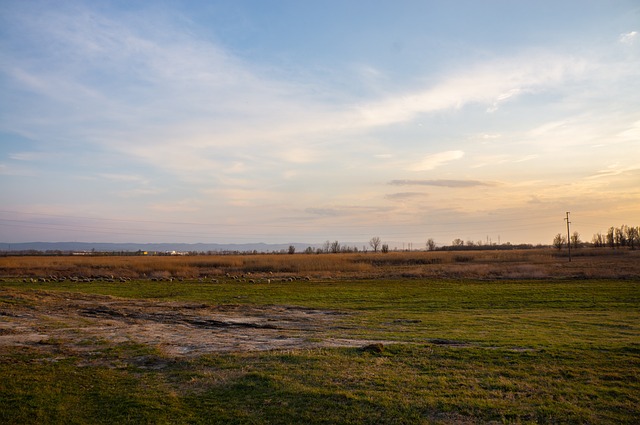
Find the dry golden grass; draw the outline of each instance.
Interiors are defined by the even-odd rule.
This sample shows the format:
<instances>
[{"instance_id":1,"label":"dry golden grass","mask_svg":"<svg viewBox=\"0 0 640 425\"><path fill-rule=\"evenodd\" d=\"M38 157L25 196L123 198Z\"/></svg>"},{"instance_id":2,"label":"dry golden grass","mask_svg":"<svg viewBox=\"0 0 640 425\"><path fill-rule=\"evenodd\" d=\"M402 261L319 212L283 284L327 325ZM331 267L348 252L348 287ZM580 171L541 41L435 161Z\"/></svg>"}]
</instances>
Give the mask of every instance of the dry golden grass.
<instances>
[{"instance_id":1,"label":"dry golden grass","mask_svg":"<svg viewBox=\"0 0 640 425\"><path fill-rule=\"evenodd\" d=\"M572 262L568 261L565 251L545 249L499 251L456 251L325 254L293 254L162 256L16 256L0 257L0 277L82 276L93 277L158 278L162 277L185 278L217 277L229 275L282 276L310 276L316 278L428 277L490 279L529 279L565 277L592 278L631 278L640 277L640 251L584 248L574 252Z\"/></svg>"}]
</instances>

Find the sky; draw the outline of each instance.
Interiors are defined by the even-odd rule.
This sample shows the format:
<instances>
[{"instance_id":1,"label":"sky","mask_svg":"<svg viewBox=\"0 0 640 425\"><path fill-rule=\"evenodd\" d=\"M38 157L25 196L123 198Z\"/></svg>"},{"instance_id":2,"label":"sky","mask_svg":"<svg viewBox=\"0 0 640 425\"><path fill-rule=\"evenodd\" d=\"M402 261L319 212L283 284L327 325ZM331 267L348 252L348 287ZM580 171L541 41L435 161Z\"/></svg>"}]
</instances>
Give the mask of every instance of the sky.
<instances>
[{"instance_id":1,"label":"sky","mask_svg":"<svg viewBox=\"0 0 640 425\"><path fill-rule=\"evenodd\" d=\"M550 244L557 233L566 234L566 211L572 227L586 241L611 226L640 225L640 4L637 0L567 1L285 1L58 1L0 0L0 243L73 241L86 242L321 243L325 240L364 243L375 235L390 243L422 248L430 237L443 246L456 238L473 242Z\"/></svg>"}]
</instances>

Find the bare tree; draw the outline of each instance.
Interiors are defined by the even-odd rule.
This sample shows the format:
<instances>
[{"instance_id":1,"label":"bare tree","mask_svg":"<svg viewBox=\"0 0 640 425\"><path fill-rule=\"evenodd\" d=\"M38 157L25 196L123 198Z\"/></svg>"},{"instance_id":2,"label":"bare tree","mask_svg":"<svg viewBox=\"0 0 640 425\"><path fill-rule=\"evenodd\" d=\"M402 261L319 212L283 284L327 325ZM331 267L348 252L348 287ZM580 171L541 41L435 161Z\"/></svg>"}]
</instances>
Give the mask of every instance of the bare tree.
<instances>
[{"instance_id":1,"label":"bare tree","mask_svg":"<svg viewBox=\"0 0 640 425\"><path fill-rule=\"evenodd\" d=\"M296 250L295 246L294 245L290 245L288 249L288 254L294 254Z\"/></svg>"},{"instance_id":2,"label":"bare tree","mask_svg":"<svg viewBox=\"0 0 640 425\"><path fill-rule=\"evenodd\" d=\"M581 242L579 233L576 231L575 230L571 236L571 243L573 247L573 248L577 248L580 246Z\"/></svg>"},{"instance_id":3,"label":"bare tree","mask_svg":"<svg viewBox=\"0 0 640 425\"><path fill-rule=\"evenodd\" d=\"M376 236L374 238L373 236L369 242L369 244L374 250L374 252L377 252L380 247L381 243L381 241L380 237Z\"/></svg>"},{"instance_id":4,"label":"bare tree","mask_svg":"<svg viewBox=\"0 0 640 425\"><path fill-rule=\"evenodd\" d=\"M626 225L624 225L619 228L615 228L615 242L616 246L626 246L627 242L626 233L625 231Z\"/></svg>"},{"instance_id":5,"label":"bare tree","mask_svg":"<svg viewBox=\"0 0 640 425\"><path fill-rule=\"evenodd\" d=\"M566 237L563 235L559 233L554 237L553 244L558 250L562 249L562 247L566 242Z\"/></svg>"},{"instance_id":6,"label":"bare tree","mask_svg":"<svg viewBox=\"0 0 640 425\"><path fill-rule=\"evenodd\" d=\"M460 247L464 246L464 241L462 239L458 238L457 238L452 241L452 246L456 247Z\"/></svg>"},{"instance_id":7,"label":"bare tree","mask_svg":"<svg viewBox=\"0 0 640 425\"><path fill-rule=\"evenodd\" d=\"M615 246L615 244L614 227L610 227L607 232L606 237L606 241L608 246L612 248L616 247Z\"/></svg>"},{"instance_id":8,"label":"bare tree","mask_svg":"<svg viewBox=\"0 0 640 425\"><path fill-rule=\"evenodd\" d=\"M433 238L429 238L426 243L427 249L430 251L434 251L436 248L436 244Z\"/></svg>"},{"instance_id":9,"label":"bare tree","mask_svg":"<svg viewBox=\"0 0 640 425\"><path fill-rule=\"evenodd\" d=\"M339 253L341 249L341 245L340 244L337 240L330 244L330 252L335 253Z\"/></svg>"},{"instance_id":10,"label":"bare tree","mask_svg":"<svg viewBox=\"0 0 640 425\"><path fill-rule=\"evenodd\" d=\"M599 233L593 235L592 242L593 246L596 247L604 247L606 243L605 244L605 239L604 235L600 232L597 232Z\"/></svg>"},{"instance_id":11,"label":"bare tree","mask_svg":"<svg viewBox=\"0 0 640 425\"><path fill-rule=\"evenodd\" d=\"M331 244L332 243L328 240L324 242L322 249L323 252L328 253L330 252Z\"/></svg>"},{"instance_id":12,"label":"bare tree","mask_svg":"<svg viewBox=\"0 0 640 425\"><path fill-rule=\"evenodd\" d=\"M636 245L640 240L640 228L638 227L627 226L626 229L628 244L630 248L635 250Z\"/></svg>"},{"instance_id":13,"label":"bare tree","mask_svg":"<svg viewBox=\"0 0 640 425\"><path fill-rule=\"evenodd\" d=\"M387 253L389 252L389 248L388 244L383 244L381 248L381 252L383 253Z\"/></svg>"}]
</instances>

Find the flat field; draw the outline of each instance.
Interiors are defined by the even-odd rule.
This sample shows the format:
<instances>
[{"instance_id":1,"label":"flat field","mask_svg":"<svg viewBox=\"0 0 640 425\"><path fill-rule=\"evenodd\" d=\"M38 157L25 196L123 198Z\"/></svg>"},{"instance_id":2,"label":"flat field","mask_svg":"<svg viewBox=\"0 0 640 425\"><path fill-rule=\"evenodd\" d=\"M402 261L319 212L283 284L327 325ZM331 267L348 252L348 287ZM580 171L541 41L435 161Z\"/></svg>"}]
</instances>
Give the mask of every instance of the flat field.
<instances>
[{"instance_id":1,"label":"flat field","mask_svg":"<svg viewBox=\"0 0 640 425\"><path fill-rule=\"evenodd\" d=\"M553 251L481 252L163 257L0 257L0 423L16 424L91 423L352 424L477 423L637 423L640 408L640 260L636 251L581 250L571 261Z\"/></svg>"}]
</instances>

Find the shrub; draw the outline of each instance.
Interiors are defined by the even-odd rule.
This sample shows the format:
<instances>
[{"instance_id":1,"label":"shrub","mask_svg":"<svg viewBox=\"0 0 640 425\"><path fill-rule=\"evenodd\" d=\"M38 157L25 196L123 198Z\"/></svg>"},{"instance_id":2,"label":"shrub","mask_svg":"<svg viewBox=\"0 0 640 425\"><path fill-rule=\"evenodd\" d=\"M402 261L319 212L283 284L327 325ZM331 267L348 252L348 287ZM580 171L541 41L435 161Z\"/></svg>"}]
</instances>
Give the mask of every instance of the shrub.
<instances>
[{"instance_id":1,"label":"shrub","mask_svg":"<svg viewBox=\"0 0 640 425\"><path fill-rule=\"evenodd\" d=\"M453 257L454 261L455 262L459 262L457 263L464 262L469 262L473 260L474 258L473 256L457 255Z\"/></svg>"}]
</instances>

